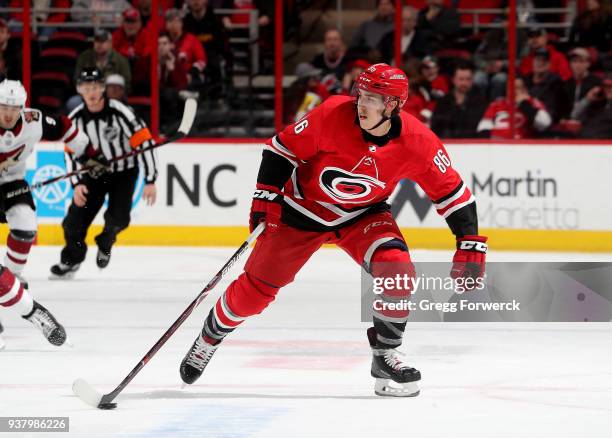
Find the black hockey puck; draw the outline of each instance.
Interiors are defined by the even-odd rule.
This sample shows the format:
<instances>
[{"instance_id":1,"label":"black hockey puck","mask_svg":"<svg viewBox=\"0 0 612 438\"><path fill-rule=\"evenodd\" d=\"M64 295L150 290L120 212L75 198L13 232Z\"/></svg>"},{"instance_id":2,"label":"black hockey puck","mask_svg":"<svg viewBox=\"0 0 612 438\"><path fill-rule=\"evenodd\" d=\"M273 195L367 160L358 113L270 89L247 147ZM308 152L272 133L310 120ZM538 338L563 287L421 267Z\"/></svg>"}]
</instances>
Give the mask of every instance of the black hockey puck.
<instances>
[{"instance_id":1,"label":"black hockey puck","mask_svg":"<svg viewBox=\"0 0 612 438\"><path fill-rule=\"evenodd\" d=\"M117 403L112 403L112 402L110 403L100 403L98 406L99 409L106 410L111 410L117 407Z\"/></svg>"}]
</instances>

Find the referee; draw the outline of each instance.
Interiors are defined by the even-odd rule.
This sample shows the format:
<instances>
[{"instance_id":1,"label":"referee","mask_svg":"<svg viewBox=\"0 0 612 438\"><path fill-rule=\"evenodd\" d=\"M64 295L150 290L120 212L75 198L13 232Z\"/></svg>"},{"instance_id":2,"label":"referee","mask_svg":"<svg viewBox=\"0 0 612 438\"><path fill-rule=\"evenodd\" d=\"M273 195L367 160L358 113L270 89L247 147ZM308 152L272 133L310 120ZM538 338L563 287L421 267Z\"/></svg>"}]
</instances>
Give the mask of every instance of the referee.
<instances>
[{"instance_id":1,"label":"referee","mask_svg":"<svg viewBox=\"0 0 612 438\"><path fill-rule=\"evenodd\" d=\"M154 143L150 132L142 120L127 106L116 100L107 98L104 93L104 76L98 68L84 68L77 78L77 90L84 102L73 110L69 117L79 130L88 135L91 144L85 154L76 157L73 151L67 150L67 166L69 172L83 165L97 164L95 171L73 178L74 196L62 225L66 244L62 250L60 263L51 267L52 278L72 278L85 258L87 250L85 239L89 227L102 207L107 194L108 206L104 214L104 229L95 239L98 248L96 263L99 268L105 268L110 260L111 250L119 233L128 227L133 196L138 176L140 163L146 183L142 196L148 205L153 205L156 199L155 183L157 171L154 151L150 151L109 164L110 160L131 152L135 149L151 147Z\"/></svg>"}]
</instances>

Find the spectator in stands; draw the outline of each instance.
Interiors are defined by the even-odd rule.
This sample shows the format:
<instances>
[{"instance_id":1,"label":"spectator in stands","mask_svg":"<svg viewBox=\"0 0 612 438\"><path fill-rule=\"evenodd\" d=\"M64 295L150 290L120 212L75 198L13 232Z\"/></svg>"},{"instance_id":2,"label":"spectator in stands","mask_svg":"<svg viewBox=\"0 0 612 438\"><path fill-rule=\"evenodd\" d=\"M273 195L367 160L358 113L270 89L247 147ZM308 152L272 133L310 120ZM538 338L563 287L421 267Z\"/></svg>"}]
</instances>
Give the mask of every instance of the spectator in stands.
<instances>
[{"instance_id":1,"label":"spectator in stands","mask_svg":"<svg viewBox=\"0 0 612 438\"><path fill-rule=\"evenodd\" d=\"M105 30L98 30L94 36L93 48L85 51L78 57L75 69L75 78L85 67L96 67L104 73L105 77L111 74L119 74L124 78L126 85L126 91L129 95L131 80L131 72L128 60L112 48L112 38L110 33Z\"/></svg>"},{"instance_id":2,"label":"spectator in stands","mask_svg":"<svg viewBox=\"0 0 612 438\"><path fill-rule=\"evenodd\" d=\"M427 32L416 27L418 11L414 8L409 6L402 9L402 25L401 48L402 58L405 62L412 57L416 57L420 59L429 54L429 48ZM391 31L384 35L379 44L378 49L382 56L383 62L390 64L394 62L395 32Z\"/></svg>"},{"instance_id":3,"label":"spectator in stands","mask_svg":"<svg viewBox=\"0 0 612 438\"><path fill-rule=\"evenodd\" d=\"M524 79L519 77L515 79L515 139L520 139L533 138L536 134L544 131L550 127L552 122L552 118L546 109L543 103L529 95ZM511 104L507 98L502 97L497 99L489 105L482 119L478 125L477 131L479 136L494 139L513 139L510 127L510 110Z\"/></svg>"},{"instance_id":4,"label":"spectator in stands","mask_svg":"<svg viewBox=\"0 0 612 438\"><path fill-rule=\"evenodd\" d=\"M570 110L570 101L563 83L559 76L551 71L550 52L545 48L539 48L533 55L533 73L526 77L526 83L530 95L536 98L542 102L552 117L555 124L563 117L568 117Z\"/></svg>"},{"instance_id":5,"label":"spectator in stands","mask_svg":"<svg viewBox=\"0 0 612 438\"><path fill-rule=\"evenodd\" d=\"M472 65L466 62L456 64L452 78L453 87L449 94L442 98L436 105L431 122L431 128L440 138L473 138L477 136L477 127L487 106L487 102L478 89L473 86L473 75L474 69Z\"/></svg>"},{"instance_id":6,"label":"spectator in stands","mask_svg":"<svg viewBox=\"0 0 612 438\"><path fill-rule=\"evenodd\" d=\"M166 29L174 48L175 62L181 64L181 68L185 68L189 73L189 88L195 91L201 88L203 84L203 74L207 59L204 47L192 33L184 32L183 27L183 21L181 13L178 9L169 9L166 13Z\"/></svg>"},{"instance_id":7,"label":"spectator in stands","mask_svg":"<svg viewBox=\"0 0 612 438\"><path fill-rule=\"evenodd\" d=\"M347 95L351 93L353 86L354 82L359 75L372 64L368 61L363 59L356 59L347 65L347 71L344 76L342 82L342 89L341 94Z\"/></svg>"},{"instance_id":8,"label":"spectator in stands","mask_svg":"<svg viewBox=\"0 0 612 438\"><path fill-rule=\"evenodd\" d=\"M229 39L221 20L214 12L208 0L187 0L188 12L183 21L183 30L196 36L196 37L204 47L207 59L206 75L209 82L215 84L220 84L224 76L224 71L228 76L231 63L231 52L229 44Z\"/></svg>"},{"instance_id":9,"label":"spectator in stands","mask_svg":"<svg viewBox=\"0 0 612 438\"><path fill-rule=\"evenodd\" d=\"M576 48L569 52L570 67L572 71L572 77L565 84L567 94L570 100L570 106L573 110L578 102L586 98L587 93L593 88L601 85L601 79L590 72L591 60L590 52L584 48ZM572 118L577 118L572 115Z\"/></svg>"},{"instance_id":10,"label":"spectator in stands","mask_svg":"<svg viewBox=\"0 0 612 438\"><path fill-rule=\"evenodd\" d=\"M176 122L177 116L180 112L179 103L181 102L180 93L187 89L189 81L187 65L182 62L178 62L174 45L167 32L163 31L158 38L158 53L160 72L159 80L160 86L160 106L164 109L160 114L160 125L164 131L169 126Z\"/></svg>"},{"instance_id":11,"label":"spectator in stands","mask_svg":"<svg viewBox=\"0 0 612 438\"><path fill-rule=\"evenodd\" d=\"M11 39L11 33L5 20L0 17L0 81L7 79L22 80L22 44L17 40Z\"/></svg>"},{"instance_id":12,"label":"spectator in stands","mask_svg":"<svg viewBox=\"0 0 612 438\"><path fill-rule=\"evenodd\" d=\"M187 89L188 81L188 69L186 63L177 62L174 44L166 31L160 33L158 40L158 53L160 69L160 79L161 88L173 89L178 91Z\"/></svg>"},{"instance_id":13,"label":"spectator in stands","mask_svg":"<svg viewBox=\"0 0 612 438\"><path fill-rule=\"evenodd\" d=\"M120 21L122 11L131 7L130 3L126 0L72 0L72 7L71 18L73 22L91 23L98 27L108 28L115 27ZM88 27L87 29L92 29Z\"/></svg>"},{"instance_id":14,"label":"spectator in stands","mask_svg":"<svg viewBox=\"0 0 612 438\"><path fill-rule=\"evenodd\" d=\"M342 80L346 72L346 66L347 62L346 55L346 48L339 30L335 29L330 29L325 32L323 44L324 47L323 52L315 56L311 62L312 66L320 70L323 77L327 76L329 74L333 74L339 82Z\"/></svg>"},{"instance_id":15,"label":"spectator in stands","mask_svg":"<svg viewBox=\"0 0 612 438\"><path fill-rule=\"evenodd\" d=\"M581 138L612 139L612 73L608 72L603 80L602 86L592 88L587 94L587 101L586 105L580 107L576 114L578 119L582 122Z\"/></svg>"},{"instance_id":16,"label":"spectator in stands","mask_svg":"<svg viewBox=\"0 0 612 438\"><path fill-rule=\"evenodd\" d=\"M191 33L196 36L205 49L206 55L209 59L214 56L222 59L229 50L229 45L228 38L220 18L214 12L208 0L187 0L187 13L183 19L183 28L185 32Z\"/></svg>"},{"instance_id":17,"label":"spectator in stands","mask_svg":"<svg viewBox=\"0 0 612 438\"><path fill-rule=\"evenodd\" d=\"M285 97L284 108L285 113L284 117L286 123L293 123L300 120L313 109L324 101L329 95L328 91L321 83L321 75L322 71L307 63L299 63L295 69L296 81L290 85Z\"/></svg>"},{"instance_id":18,"label":"spectator in stands","mask_svg":"<svg viewBox=\"0 0 612 438\"><path fill-rule=\"evenodd\" d=\"M430 121L432 113L431 109L422 85L426 81L420 72L420 61L413 58L412 60L408 61L405 72L410 79L409 82L409 95L402 109L428 125Z\"/></svg>"},{"instance_id":19,"label":"spectator in stands","mask_svg":"<svg viewBox=\"0 0 612 438\"><path fill-rule=\"evenodd\" d=\"M394 24L394 2L391 0L376 0L376 14L373 18L362 23L356 31L350 45L352 48L369 50L377 48L383 36L387 33L393 30Z\"/></svg>"},{"instance_id":20,"label":"spectator in stands","mask_svg":"<svg viewBox=\"0 0 612 438\"><path fill-rule=\"evenodd\" d=\"M112 33L113 47L116 51L131 61L140 58L150 56L154 46L149 36L147 31L143 28L140 15L137 9L133 8L128 8L122 14L122 25Z\"/></svg>"},{"instance_id":21,"label":"spectator in stands","mask_svg":"<svg viewBox=\"0 0 612 438\"><path fill-rule=\"evenodd\" d=\"M586 10L576 17L572 25L569 39L569 43L574 46L591 47L595 47L601 52L606 52L610 50L610 42L612 39L612 17L603 6L601 0L586 0Z\"/></svg>"},{"instance_id":22,"label":"spectator in stands","mask_svg":"<svg viewBox=\"0 0 612 438\"><path fill-rule=\"evenodd\" d=\"M125 91L126 86L125 79L121 76L117 74L111 74L106 77L105 82L105 90L106 96L110 99L115 99L120 101L126 104L127 98Z\"/></svg>"},{"instance_id":23,"label":"spectator in stands","mask_svg":"<svg viewBox=\"0 0 612 438\"><path fill-rule=\"evenodd\" d=\"M479 60L482 66L476 72L474 78L475 83L489 100L494 100L505 95L506 87L508 76L506 72L507 64L505 57L497 56L493 54L489 54Z\"/></svg>"},{"instance_id":24,"label":"spectator in stands","mask_svg":"<svg viewBox=\"0 0 612 438\"><path fill-rule=\"evenodd\" d=\"M132 3L136 9L138 9L140 14L143 27L149 30L152 8L152 0L132 0ZM167 10L175 7L179 8L183 4L182 0L160 0L159 4L161 8L161 11L164 15ZM163 30L164 26L163 17L159 17L159 28Z\"/></svg>"},{"instance_id":25,"label":"spectator in stands","mask_svg":"<svg viewBox=\"0 0 612 438\"><path fill-rule=\"evenodd\" d=\"M420 66L420 72L424 78L423 86L424 90L428 95L428 100L434 102L438 101L448 93L450 86L447 76L440 74L440 71L437 58L430 56L426 56Z\"/></svg>"},{"instance_id":26,"label":"spectator in stands","mask_svg":"<svg viewBox=\"0 0 612 438\"><path fill-rule=\"evenodd\" d=\"M426 101L425 109L420 111L429 127L432 115L438 101L448 94L450 87L450 83L448 77L440 72L437 58L433 56L426 56L422 62L417 62L415 68L418 72L418 77L422 79L418 82L418 86L419 95ZM411 64L408 62L409 69Z\"/></svg>"},{"instance_id":27,"label":"spectator in stands","mask_svg":"<svg viewBox=\"0 0 612 438\"><path fill-rule=\"evenodd\" d=\"M505 14L496 18L495 22L500 24L501 28L490 29L486 32L482 41L476 50L474 57L477 68L474 78L475 84L480 88L491 102L500 97L504 97L506 93L508 56L507 19ZM524 47L524 32L517 32L517 47Z\"/></svg>"},{"instance_id":28,"label":"spectator in stands","mask_svg":"<svg viewBox=\"0 0 612 438\"><path fill-rule=\"evenodd\" d=\"M555 49L551 44L548 44L548 37L545 29L541 28L531 28L528 33L528 38L529 54L522 59L519 66L519 71L521 75L526 77L534 72L534 60L536 51L547 50L549 54L550 72L558 75L563 80L569 80L572 74L567 60L563 54Z\"/></svg>"},{"instance_id":29,"label":"spectator in stands","mask_svg":"<svg viewBox=\"0 0 612 438\"><path fill-rule=\"evenodd\" d=\"M430 50L433 52L442 48L446 48L454 44L461 31L461 24L459 16L456 10L445 6L443 0L427 0L427 7L421 10L418 15L417 25L417 29L428 33Z\"/></svg>"}]
</instances>

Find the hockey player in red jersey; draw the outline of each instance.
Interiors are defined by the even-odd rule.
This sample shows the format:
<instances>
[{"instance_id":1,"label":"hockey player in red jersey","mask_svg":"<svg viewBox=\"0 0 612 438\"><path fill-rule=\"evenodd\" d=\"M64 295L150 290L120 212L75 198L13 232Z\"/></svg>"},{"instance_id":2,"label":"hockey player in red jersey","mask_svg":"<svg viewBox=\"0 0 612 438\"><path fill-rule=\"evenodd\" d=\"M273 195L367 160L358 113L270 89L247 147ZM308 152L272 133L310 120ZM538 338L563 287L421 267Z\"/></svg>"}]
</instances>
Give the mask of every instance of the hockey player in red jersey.
<instances>
[{"instance_id":1,"label":"hockey player in red jersey","mask_svg":"<svg viewBox=\"0 0 612 438\"><path fill-rule=\"evenodd\" d=\"M180 372L183 381L190 384L197 380L224 337L249 317L262 312L274 299L280 288L292 282L297 272L323 244L335 243L373 276L415 275L408 248L386 202L401 179L410 179L418 183L433 201L438 213L445 218L457 241L451 277L477 277L483 276L487 237L479 236L475 201L470 191L453 167L442 143L428 128L411 115L400 111L408 95L408 80L402 71L384 64L376 64L364 71L356 80L354 96L331 97L301 120L272 138L263 153L250 215L251 230L261 221L266 221L266 230L258 240L239 278L230 284L208 315L201 333L181 363ZM374 311L373 326L367 332L373 355L371 374L376 380L375 391L378 395L413 396L418 394L419 371L407 365L399 350L409 311ZM408 297L410 290L383 292L382 298L391 301Z\"/></svg>"}]
</instances>

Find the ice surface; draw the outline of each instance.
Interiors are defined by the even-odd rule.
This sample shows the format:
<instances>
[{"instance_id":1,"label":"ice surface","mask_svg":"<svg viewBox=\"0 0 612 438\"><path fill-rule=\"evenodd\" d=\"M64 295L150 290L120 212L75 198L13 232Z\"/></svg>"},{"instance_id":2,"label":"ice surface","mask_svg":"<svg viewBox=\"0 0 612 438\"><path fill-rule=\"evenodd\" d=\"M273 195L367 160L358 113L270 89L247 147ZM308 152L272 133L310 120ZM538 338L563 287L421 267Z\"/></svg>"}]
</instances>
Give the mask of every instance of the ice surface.
<instances>
[{"instance_id":1,"label":"ice surface","mask_svg":"<svg viewBox=\"0 0 612 438\"><path fill-rule=\"evenodd\" d=\"M26 273L32 294L53 312L66 327L74 348L50 346L32 326L2 308L0 312L7 349L0 351L0 416L70 416L70 436L95 437L375 437L379 436L434 437L545 437L609 436L612 423L612 326L608 324L531 324L409 323L403 349L423 375L420 396L408 399L385 399L373 395L373 381L369 375L370 355L365 334L366 324L359 322L359 269L343 252L323 248L263 314L250 319L223 343L200 382L181 391L178 365L194 339L209 308L227 282L221 284L116 400L119 406L115 411L94 410L72 395L71 384L80 376L104 393L114 388L184 309L232 253L232 248L115 248L109 268L101 273L95 265L93 250L73 282L47 281L48 268L59 259L59 247L34 247ZM495 253L488 260L612 260L612 255ZM413 251L414 260L450 260L450 251Z\"/></svg>"}]
</instances>

